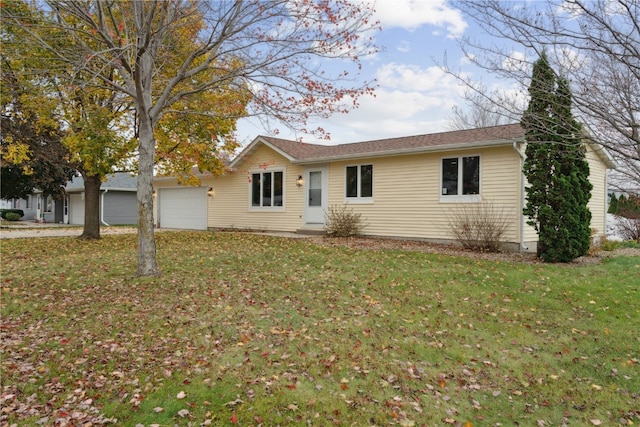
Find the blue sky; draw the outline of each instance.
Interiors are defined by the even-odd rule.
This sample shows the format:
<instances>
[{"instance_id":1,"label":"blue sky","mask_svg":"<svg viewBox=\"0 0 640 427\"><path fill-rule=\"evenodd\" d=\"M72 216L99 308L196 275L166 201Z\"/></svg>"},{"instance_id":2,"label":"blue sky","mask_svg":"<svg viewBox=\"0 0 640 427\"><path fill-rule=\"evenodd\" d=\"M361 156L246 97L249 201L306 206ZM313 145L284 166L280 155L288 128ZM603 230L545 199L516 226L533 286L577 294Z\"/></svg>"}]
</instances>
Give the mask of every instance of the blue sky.
<instances>
[{"instance_id":1,"label":"blue sky","mask_svg":"<svg viewBox=\"0 0 640 427\"><path fill-rule=\"evenodd\" d=\"M331 144L353 142L392 137L422 134L449 130L453 105L466 105L464 99L464 88L451 76L443 72L437 64L443 62L446 53L448 63L455 68L459 67L473 77L478 71L467 67L455 39L474 31L473 23L465 20L455 7L444 0L378 0L376 4L377 18L381 21L382 31L377 33L376 40L381 52L371 58L363 60L362 79L377 79L376 98L364 97L360 98L360 107L348 114L337 114L326 120L313 122L329 131L331 135ZM238 138L244 145L267 131L256 120L251 123L244 121L238 124ZM295 135L280 127L279 137L295 139ZM305 142L317 142L312 136L296 135L302 137Z\"/></svg>"}]
</instances>

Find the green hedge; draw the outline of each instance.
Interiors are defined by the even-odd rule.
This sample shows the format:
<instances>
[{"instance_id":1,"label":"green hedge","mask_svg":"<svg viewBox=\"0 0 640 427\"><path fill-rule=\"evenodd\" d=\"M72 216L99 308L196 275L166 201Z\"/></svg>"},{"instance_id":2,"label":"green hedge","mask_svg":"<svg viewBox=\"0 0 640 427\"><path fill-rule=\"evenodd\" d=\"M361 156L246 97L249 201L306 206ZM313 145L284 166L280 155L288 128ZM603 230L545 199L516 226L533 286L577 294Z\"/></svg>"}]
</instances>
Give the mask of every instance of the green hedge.
<instances>
[{"instance_id":1,"label":"green hedge","mask_svg":"<svg viewBox=\"0 0 640 427\"><path fill-rule=\"evenodd\" d=\"M19 209L0 209L0 216L4 219L10 219L5 216L9 213L13 213L18 215L18 217L16 220L24 216L24 211Z\"/></svg>"},{"instance_id":2,"label":"green hedge","mask_svg":"<svg viewBox=\"0 0 640 427\"><path fill-rule=\"evenodd\" d=\"M18 213L12 212L7 212L5 215L5 219L9 221L17 221L20 219L20 215Z\"/></svg>"}]
</instances>

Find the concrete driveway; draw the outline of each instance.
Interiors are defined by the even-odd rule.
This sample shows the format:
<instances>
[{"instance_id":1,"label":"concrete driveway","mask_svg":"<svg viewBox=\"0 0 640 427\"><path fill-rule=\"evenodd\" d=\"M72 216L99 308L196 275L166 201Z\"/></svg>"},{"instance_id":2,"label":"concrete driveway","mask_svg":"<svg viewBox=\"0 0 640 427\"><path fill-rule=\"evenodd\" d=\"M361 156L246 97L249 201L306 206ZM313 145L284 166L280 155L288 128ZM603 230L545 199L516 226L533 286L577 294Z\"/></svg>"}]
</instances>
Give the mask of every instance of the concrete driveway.
<instances>
[{"instance_id":1,"label":"concrete driveway","mask_svg":"<svg viewBox=\"0 0 640 427\"><path fill-rule=\"evenodd\" d=\"M53 224L29 223L19 223L15 225L3 226L0 229L0 239L23 238L48 237L77 237L81 235L83 230L83 226L74 226ZM113 227L103 226L100 231L101 235L116 234L129 234L136 233L138 229L131 227Z\"/></svg>"},{"instance_id":2,"label":"concrete driveway","mask_svg":"<svg viewBox=\"0 0 640 427\"><path fill-rule=\"evenodd\" d=\"M0 239L23 238L50 237L78 237L82 234L83 226L72 226L64 224L38 223L26 221L8 225L4 224L0 227ZM123 234L133 234L137 233L137 228L133 227L117 226L101 226L100 235ZM294 238L304 238L309 239L317 236L306 235L287 232L255 232L254 234ZM156 232L180 231L186 231L188 230L170 229L155 229Z\"/></svg>"}]
</instances>

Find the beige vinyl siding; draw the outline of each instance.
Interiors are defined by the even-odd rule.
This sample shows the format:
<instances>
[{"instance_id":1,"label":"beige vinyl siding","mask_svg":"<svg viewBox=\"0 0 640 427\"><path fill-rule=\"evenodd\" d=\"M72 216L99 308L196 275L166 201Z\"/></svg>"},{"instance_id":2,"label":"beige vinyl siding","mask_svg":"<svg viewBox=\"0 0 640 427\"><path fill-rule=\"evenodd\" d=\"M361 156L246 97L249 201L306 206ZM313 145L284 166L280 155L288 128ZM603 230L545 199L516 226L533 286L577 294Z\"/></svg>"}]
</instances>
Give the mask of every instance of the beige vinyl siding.
<instances>
[{"instance_id":1,"label":"beige vinyl siding","mask_svg":"<svg viewBox=\"0 0 640 427\"><path fill-rule=\"evenodd\" d=\"M534 227L527 224L527 221L530 219L526 216L524 216L524 224L523 241L525 245L532 251L536 249L538 239L538 234ZM523 208L526 207L527 199L527 195L526 190L524 187L528 186L528 181L521 172L521 178L524 182L523 193ZM522 152L524 152L526 148L526 144L523 144L521 148ZM522 167L524 162L521 162L521 170L522 172Z\"/></svg>"},{"instance_id":2,"label":"beige vinyl siding","mask_svg":"<svg viewBox=\"0 0 640 427\"><path fill-rule=\"evenodd\" d=\"M445 157L479 155L481 166L481 195L483 200L490 200L512 218L505 239L511 242L518 242L519 226L518 180L513 178L519 176L519 157L512 147L504 147L454 152L422 154L335 162L330 165L329 178L329 205L347 203L354 211L362 214L363 221L368 225L363 232L367 235L448 240L453 238L450 230L448 216L452 210L458 209L466 204L460 203L442 202L440 198L441 186L441 159ZM372 164L374 180L373 203L359 203L345 200L345 170L347 166Z\"/></svg>"},{"instance_id":3,"label":"beige vinyl siding","mask_svg":"<svg viewBox=\"0 0 640 427\"><path fill-rule=\"evenodd\" d=\"M590 173L589 180L593 186L591 197L588 207L592 215L590 227L594 230L596 235L600 236L604 235L606 226L607 194L607 167L600 156L605 153L597 153L597 148L590 144L586 144L586 158L589 164ZM537 234L533 227L525 225L525 231L524 238L525 242L537 242L538 238Z\"/></svg>"},{"instance_id":4,"label":"beige vinyl siding","mask_svg":"<svg viewBox=\"0 0 640 427\"><path fill-rule=\"evenodd\" d=\"M503 239L508 242L519 243L520 237L520 228L522 224L521 196L522 188L521 157L512 146L506 146L481 151L481 188L482 200L493 204L494 208L510 219Z\"/></svg>"},{"instance_id":5,"label":"beige vinyl siding","mask_svg":"<svg viewBox=\"0 0 640 427\"><path fill-rule=\"evenodd\" d=\"M607 167L600 157L600 153L596 152L597 148L590 144L587 144L586 158L589 164L590 174L589 179L593 187L590 200L588 206L592 214L591 223L591 228L596 236L604 236L606 231L607 192Z\"/></svg>"},{"instance_id":6,"label":"beige vinyl siding","mask_svg":"<svg viewBox=\"0 0 640 427\"><path fill-rule=\"evenodd\" d=\"M486 148L367 158L326 163L329 206L346 204L356 212L361 214L365 225L364 234L372 236L424 239L436 241L450 241L454 239L449 222L452 212L466 207L472 209L480 204L469 202L455 202L453 198L442 197L441 168L443 158L471 156L480 156L480 201L491 203L509 218L504 241L518 245L521 239L534 251L538 237L534 229L526 224L527 219L522 214L524 192L523 188L522 159L511 144ZM239 164L236 170L223 176L202 179L201 186L213 189L214 195L207 198L207 228L244 229L267 231L295 231L304 227L304 211L305 189L297 186L296 181L299 175L305 176L305 165L294 165L286 158L264 144L258 144ZM255 208L250 206L251 176L253 172L283 171L283 208ZM591 172L590 179L594 187L589 207L592 213L592 227L602 234L605 228L606 210L606 164L591 146L587 154ZM358 166L373 164L373 197L369 199L346 199L345 194L346 166ZM179 187L175 179L158 178L153 182L156 188Z\"/></svg>"},{"instance_id":7,"label":"beige vinyl siding","mask_svg":"<svg viewBox=\"0 0 640 427\"><path fill-rule=\"evenodd\" d=\"M266 231L294 231L302 227L302 215L303 211L302 200L303 189L296 186L296 178L303 173L303 167L291 165L287 159L265 146L261 146L253 153L239 166L237 170L227 175L215 178L208 184L215 192L215 196L209 198L208 209L208 228L229 228L248 229ZM250 209L250 178L252 173L267 172L274 170L283 170L283 187L284 205L282 210Z\"/></svg>"}]
</instances>

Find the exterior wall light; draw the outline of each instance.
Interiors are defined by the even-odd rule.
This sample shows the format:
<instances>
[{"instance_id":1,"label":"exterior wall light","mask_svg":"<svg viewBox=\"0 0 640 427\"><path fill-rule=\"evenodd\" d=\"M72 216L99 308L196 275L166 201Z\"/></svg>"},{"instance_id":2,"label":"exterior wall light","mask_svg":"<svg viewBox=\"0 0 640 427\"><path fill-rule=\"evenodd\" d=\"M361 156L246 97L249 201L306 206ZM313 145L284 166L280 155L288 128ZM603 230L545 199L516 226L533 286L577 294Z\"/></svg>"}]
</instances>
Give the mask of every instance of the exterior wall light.
<instances>
[{"instance_id":1,"label":"exterior wall light","mask_svg":"<svg viewBox=\"0 0 640 427\"><path fill-rule=\"evenodd\" d=\"M212 187L209 187L207 193L208 197L214 197L215 195L215 189L214 191Z\"/></svg>"},{"instance_id":2,"label":"exterior wall light","mask_svg":"<svg viewBox=\"0 0 640 427\"><path fill-rule=\"evenodd\" d=\"M304 185L304 181L302 175L299 175L296 181L296 185L299 187L302 187Z\"/></svg>"}]
</instances>

